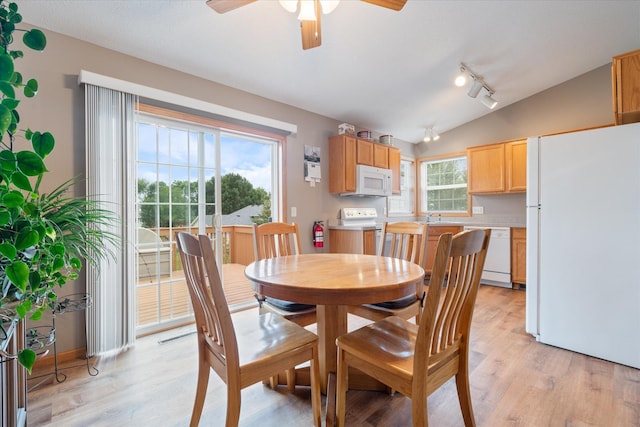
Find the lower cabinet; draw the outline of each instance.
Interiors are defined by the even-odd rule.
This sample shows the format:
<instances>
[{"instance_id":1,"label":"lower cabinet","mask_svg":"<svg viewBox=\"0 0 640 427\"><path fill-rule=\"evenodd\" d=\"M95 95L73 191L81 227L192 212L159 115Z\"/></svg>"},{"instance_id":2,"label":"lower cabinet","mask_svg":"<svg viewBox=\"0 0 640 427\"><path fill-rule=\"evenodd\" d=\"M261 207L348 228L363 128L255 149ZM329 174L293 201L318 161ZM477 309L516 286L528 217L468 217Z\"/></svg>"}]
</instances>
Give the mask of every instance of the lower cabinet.
<instances>
[{"instance_id":1,"label":"lower cabinet","mask_svg":"<svg viewBox=\"0 0 640 427\"><path fill-rule=\"evenodd\" d=\"M375 229L365 230L357 229L353 230L339 229L329 229L329 237L330 253L352 253L374 255L376 251L376 238Z\"/></svg>"},{"instance_id":2,"label":"lower cabinet","mask_svg":"<svg viewBox=\"0 0 640 427\"><path fill-rule=\"evenodd\" d=\"M450 232L454 234L454 235L463 230L461 226L441 225L434 225L428 224L428 231L426 261L425 266L426 264L425 272L428 277L431 273L434 262L439 238L441 234Z\"/></svg>"},{"instance_id":3,"label":"lower cabinet","mask_svg":"<svg viewBox=\"0 0 640 427\"><path fill-rule=\"evenodd\" d=\"M526 228L512 228L511 233L511 280L514 285L526 285Z\"/></svg>"}]
</instances>

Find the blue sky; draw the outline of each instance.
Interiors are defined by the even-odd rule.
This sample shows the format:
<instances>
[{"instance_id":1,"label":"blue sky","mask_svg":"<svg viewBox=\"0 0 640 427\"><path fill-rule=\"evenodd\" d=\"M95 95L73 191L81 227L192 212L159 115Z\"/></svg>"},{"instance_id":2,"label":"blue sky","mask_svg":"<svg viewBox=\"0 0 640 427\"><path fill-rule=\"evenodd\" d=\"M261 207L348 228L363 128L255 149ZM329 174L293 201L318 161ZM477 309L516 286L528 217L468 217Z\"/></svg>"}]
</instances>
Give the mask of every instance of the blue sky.
<instances>
[{"instance_id":1,"label":"blue sky","mask_svg":"<svg viewBox=\"0 0 640 427\"><path fill-rule=\"evenodd\" d=\"M160 164L157 175L160 181L169 182L169 174L173 180L186 180L189 165L194 166L198 164L198 140L197 133L174 129L170 131L164 127L155 127L145 124L138 124L139 150L138 155L141 162L156 162ZM221 143L220 150L222 175L229 173L236 173L246 178L255 188L260 187L271 193L271 145L260 143L242 136L228 133L221 133ZM206 180L213 176L215 169L215 161L214 138L213 134L205 134L204 153L204 163ZM138 168L139 177L151 182L156 181L156 166L149 164L141 164ZM190 170L192 180L196 175L195 170Z\"/></svg>"}]
</instances>

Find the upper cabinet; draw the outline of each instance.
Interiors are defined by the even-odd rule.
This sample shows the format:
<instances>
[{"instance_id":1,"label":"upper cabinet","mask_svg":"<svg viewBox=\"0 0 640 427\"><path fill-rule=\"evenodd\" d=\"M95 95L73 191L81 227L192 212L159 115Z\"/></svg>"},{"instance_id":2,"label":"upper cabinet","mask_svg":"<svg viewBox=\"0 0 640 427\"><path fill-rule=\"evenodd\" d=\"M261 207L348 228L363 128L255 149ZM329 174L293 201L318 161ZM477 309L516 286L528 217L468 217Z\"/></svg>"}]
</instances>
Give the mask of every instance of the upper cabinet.
<instances>
[{"instance_id":1,"label":"upper cabinet","mask_svg":"<svg viewBox=\"0 0 640 427\"><path fill-rule=\"evenodd\" d=\"M640 50L637 50L613 57L612 64L612 85L613 101L614 121L616 125L631 123L640 121Z\"/></svg>"},{"instance_id":2,"label":"upper cabinet","mask_svg":"<svg viewBox=\"0 0 640 427\"><path fill-rule=\"evenodd\" d=\"M467 149L468 165L468 193L473 194L492 194L526 192L526 139L501 143L472 147Z\"/></svg>"},{"instance_id":3,"label":"upper cabinet","mask_svg":"<svg viewBox=\"0 0 640 427\"><path fill-rule=\"evenodd\" d=\"M391 146L364 139L342 134L329 138L329 193L342 193L356 191L356 165L359 164L378 167L392 170L392 176L393 194L400 194L400 149Z\"/></svg>"}]
</instances>

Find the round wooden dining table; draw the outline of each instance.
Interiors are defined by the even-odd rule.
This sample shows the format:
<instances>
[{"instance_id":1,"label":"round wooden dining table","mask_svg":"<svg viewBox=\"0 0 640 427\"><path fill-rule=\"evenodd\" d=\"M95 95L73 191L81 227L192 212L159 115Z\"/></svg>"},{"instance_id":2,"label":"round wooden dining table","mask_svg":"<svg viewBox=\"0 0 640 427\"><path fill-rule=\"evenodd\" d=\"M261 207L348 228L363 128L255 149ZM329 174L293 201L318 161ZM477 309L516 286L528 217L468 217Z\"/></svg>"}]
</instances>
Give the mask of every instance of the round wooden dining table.
<instances>
[{"instance_id":1,"label":"round wooden dining table","mask_svg":"<svg viewBox=\"0 0 640 427\"><path fill-rule=\"evenodd\" d=\"M373 255L324 253L295 255L265 259L251 263L245 269L245 275L249 280L253 289L259 294L269 297L307 304L315 304L317 312L317 332L319 339L319 360L321 376L321 389L326 393L328 374L336 372L337 358L336 338L347 332L347 306L380 302L397 299L414 293L423 286L424 271L419 265L400 259Z\"/></svg>"}]
</instances>

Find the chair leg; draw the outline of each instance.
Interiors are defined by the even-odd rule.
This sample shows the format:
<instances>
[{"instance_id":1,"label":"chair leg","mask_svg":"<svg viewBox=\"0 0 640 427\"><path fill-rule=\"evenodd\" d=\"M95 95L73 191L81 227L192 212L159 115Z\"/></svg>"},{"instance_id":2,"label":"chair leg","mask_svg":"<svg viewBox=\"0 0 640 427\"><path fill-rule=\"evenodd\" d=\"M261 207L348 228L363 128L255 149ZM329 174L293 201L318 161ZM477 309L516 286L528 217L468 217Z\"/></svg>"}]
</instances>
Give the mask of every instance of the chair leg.
<instances>
[{"instance_id":1,"label":"chair leg","mask_svg":"<svg viewBox=\"0 0 640 427\"><path fill-rule=\"evenodd\" d=\"M320 378L318 351L317 346L313 351L313 356L310 362L311 384L311 390L312 408L314 423L314 427L321 427L322 423L321 416L321 401Z\"/></svg>"},{"instance_id":2,"label":"chair leg","mask_svg":"<svg viewBox=\"0 0 640 427\"><path fill-rule=\"evenodd\" d=\"M456 376L456 384L458 395L458 397L464 421L466 427L475 427L475 418L473 412L471 397L470 393L469 378L467 370L461 366L457 375Z\"/></svg>"},{"instance_id":3,"label":"chair leg","mask_svg":"<svg viewBox=\"0 0 640 427\"><path fill-rule=\"evenodd\" d=\"M426 394L422 396L412 396L411 402L412 406L412 419L414 427L428 427L428 414L427 399Z\"/></svg>"},{"instance_id":4,"label":"chair leg","mask_svg":"<svg viewBox=\"0 0 640 427\"><path fill-rule=\"evenodd\" d=\"M199 360L198 376L195 400L190 423L190 427L198 427L205 400L211 366L203 360Z\"/></svg>"},{"instance_id":5,"label":"chair leg","mask_svg":"<svg viewBox=\"0 0 640 427\"><path fill-rule=\"evenodd\" d=\"M226 427L237 427L239 423L240 412L241 402L241 391L240 387L238 383L233 384L230 382L227 386L227 393L228 391L227 400Z\"/></svg>"},{"instance_id":6,"label":"chair leg","mask_svg":"<svg viewBox=\"0 0 640 427\"><path fill-rule=\"evenodd\" d=\"M345 353L343 349L338 348L337 373L336 407L337 423L337 427L345 427L346 409L346 395L348 388L348 366L345 360Z\"/></svg>"}]
</instances>

